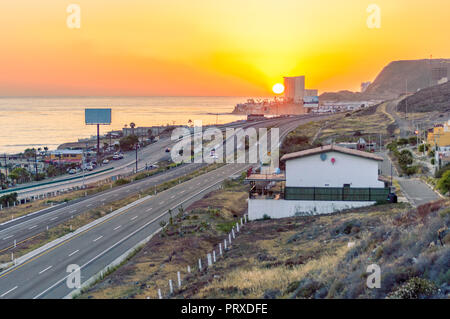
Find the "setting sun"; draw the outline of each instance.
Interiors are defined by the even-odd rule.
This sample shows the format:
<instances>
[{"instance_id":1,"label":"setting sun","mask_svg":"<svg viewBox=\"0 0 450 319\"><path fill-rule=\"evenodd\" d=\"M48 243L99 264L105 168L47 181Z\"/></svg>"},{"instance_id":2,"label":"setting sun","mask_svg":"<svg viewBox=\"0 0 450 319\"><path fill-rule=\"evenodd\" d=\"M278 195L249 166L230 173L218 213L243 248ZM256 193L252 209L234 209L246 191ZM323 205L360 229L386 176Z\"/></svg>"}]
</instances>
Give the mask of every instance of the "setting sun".
<instances>
[{"instance_id":1,"label":"setting sun","mask_svg":"<svg viewBox=\"0 0 450 319\"><path fill-rule=\"evenodd\" d=\"M278 83L274 85L272 89L275 94L282 94L284 91L284 85L280 83Z\"/></svg>"}]
</instances>

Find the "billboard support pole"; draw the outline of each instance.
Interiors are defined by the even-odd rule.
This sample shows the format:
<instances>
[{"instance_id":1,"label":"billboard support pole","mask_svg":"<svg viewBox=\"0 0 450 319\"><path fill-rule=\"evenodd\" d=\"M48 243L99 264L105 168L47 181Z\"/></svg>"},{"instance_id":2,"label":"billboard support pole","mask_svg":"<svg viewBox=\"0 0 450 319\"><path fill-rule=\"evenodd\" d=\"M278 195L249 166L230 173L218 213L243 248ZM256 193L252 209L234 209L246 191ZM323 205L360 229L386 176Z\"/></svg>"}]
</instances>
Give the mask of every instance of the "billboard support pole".
<instances>
[{"instance_id":1,"label":"billboard support pole","mask_svg":"<svg viewBox=\"0 0 450 319\"><path fill-rule=\"evenodd\" d=\"M100 125L98 123L97 125L97 165L101 164L100 163L99 161L100 153L100 140L99 129Z\"/></svg>"}]
</instances>

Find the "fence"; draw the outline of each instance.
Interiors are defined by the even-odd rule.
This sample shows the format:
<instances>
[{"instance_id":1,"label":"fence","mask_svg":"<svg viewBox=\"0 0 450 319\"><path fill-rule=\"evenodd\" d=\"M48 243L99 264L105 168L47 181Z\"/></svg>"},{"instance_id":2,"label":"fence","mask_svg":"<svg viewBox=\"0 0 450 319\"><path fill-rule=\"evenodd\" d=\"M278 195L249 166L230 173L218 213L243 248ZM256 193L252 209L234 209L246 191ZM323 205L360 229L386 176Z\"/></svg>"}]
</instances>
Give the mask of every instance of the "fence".
<instances>
[{"instance_id":1,"label":"fence","mask_svg":"<svg viewBox=\"0 0 450 319\"><path fill-rule=\"evenodd\" d=\"M388 196L390 192L390 188L357 188L345 187L341 188L323 187L285 187L285 200L304 200L327 201L369 201L384 202L388 201Z\"/></svg>"},{"instance_id":2,"label":"fence","mask_svg":"<svg viewBox=\"0 0 450 319\"><path fill-rule=\"evenodd\" d=\"M166 297L170 298L174 293L176 288L181 290L183 284L183 280L187 277L182 278L181 274L186 271L186 275L191 275L195 270L198 274L203 271L207 271L207 269L213 266L220 258L224 258L226 252L232 248L232 244L236 237L240 232L242 228L248 221L248 216L247 214L240 218L240 222L236 222L231 231L224 239L215 246L214 246L213 250L207 253L204 258L199 258L195 266L192 267L188 264L184 270L177 271L176 276L176 287L173 280L169 278L167 287L163 288L157 288L157 294L159 299L162 299Z\"/></svg>"}]
</instances>

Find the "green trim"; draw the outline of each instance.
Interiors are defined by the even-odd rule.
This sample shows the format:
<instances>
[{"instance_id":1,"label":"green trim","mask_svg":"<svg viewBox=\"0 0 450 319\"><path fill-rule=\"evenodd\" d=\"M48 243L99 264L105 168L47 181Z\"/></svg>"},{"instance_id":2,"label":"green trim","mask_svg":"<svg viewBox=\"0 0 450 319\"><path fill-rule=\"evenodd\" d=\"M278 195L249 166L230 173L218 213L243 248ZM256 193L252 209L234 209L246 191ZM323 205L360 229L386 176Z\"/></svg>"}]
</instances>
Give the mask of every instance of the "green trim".
<instances>
[{"instance_id":1,"label":"green trim","mask_svg":"<svg viewBox=\"0 0 450 319\"><path fill-rule=\"evenodd\" d=\"M327 201L372 201L379 202L388 201L388 196L390 192L390 188L357 188L345 187L341 188L325 187L285 187L285 200L304 200Z\"/></svg>"},{"instance_id":2,"label":"green trim","mask_svg":"<svg viewBox=\"0 0 450 319\"><path fill-rule=\"evenodd\" d=\"M39 187L44 185L48 185L67 181L83 178L83 176L76 176L78 177L73 177L60 180L51 181L43 183L27 186L10 189L7 189L0 191L0 194L15 192L19 190L30 189L30 188ZM114 167L112 167L96 172L85 174L84 177L86 177L98 174L114 169Z\"/></svg>"}]
</instances>

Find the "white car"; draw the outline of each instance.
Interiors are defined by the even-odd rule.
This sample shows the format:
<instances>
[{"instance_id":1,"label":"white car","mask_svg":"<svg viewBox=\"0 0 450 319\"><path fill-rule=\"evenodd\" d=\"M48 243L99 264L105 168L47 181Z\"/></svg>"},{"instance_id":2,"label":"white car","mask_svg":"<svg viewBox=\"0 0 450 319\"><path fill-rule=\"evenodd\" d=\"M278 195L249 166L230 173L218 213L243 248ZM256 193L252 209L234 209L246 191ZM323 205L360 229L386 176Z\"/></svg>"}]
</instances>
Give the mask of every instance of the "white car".
<instances>
[{"instance_id":1,"label":"white car","mask_svg":"<svg viewBox=\"0 0 450 319\"><path fill-rule=\"evenodd\" d=\"M109 162L109 160L108 159L104 159L102 163L104 164L108 164Z\"/></svg>"},{"instance_id":2,"label":"white car","mask_svg":"<svg viewBox=\"0 0 450 319\"><path fill-rule=\"evenodd\" d=\"M77 172L77 170L73 168L71 169L70 169L68 173L71 174L76 174Z\"/></svg>"}]
</instances>

